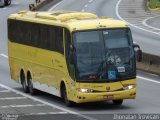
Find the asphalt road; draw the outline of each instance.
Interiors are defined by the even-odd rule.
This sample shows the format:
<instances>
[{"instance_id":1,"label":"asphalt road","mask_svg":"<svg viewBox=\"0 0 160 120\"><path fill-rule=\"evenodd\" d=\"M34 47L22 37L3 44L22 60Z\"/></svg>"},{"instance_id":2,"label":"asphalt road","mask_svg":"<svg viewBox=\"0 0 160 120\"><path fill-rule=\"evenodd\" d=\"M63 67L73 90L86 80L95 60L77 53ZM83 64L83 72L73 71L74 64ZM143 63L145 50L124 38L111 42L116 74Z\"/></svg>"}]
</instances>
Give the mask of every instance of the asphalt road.
<instances>
[{"instance_id":1,"label":"asphalt road","mask_svg":"<svg viewBox=\"0 0 160 120\"><path fill-rule=\"evenodd\" d=\"M160 51L159 53L160 47L160 43L159 45L160 37L160 29L156 29L153 27L151 27L145 23L149 19L159 15L159 13L152 13L146 10L145 6L144 5L144 0L118 0L120 1L118 5L120 6L117 8L118 12L117 12L120 16L117 17L120 18L128 22L132 29L132 30L134 41L138 43L141 47L143 51L143 52L152 54L160 56ZM156 21L155 19L156 23L158 21L158 17Z\"/></svg>"},{"instance_id":2,"label":"asphalt road","mask_svg":"<svg viewBox=\"0 0 160 120\"><path fill-rule=\"evenodd\" d=\"M146 20L147 25L154 28L155 29L159 29L160 31L160 16L159 15L155 17L152 17Z\"/></svg>"},{"instance_id":3,"label":"asphalt road","mask_svg":"<svg viewBox=\"0 0 160 120\"><path fill-rule=\"evenodd\" d=\"M31 96L29 95L23 94L21 86L16 83L10 79L8 64L7 53L7 36L6 21L8 14L16 12L20 10L28 9L28 3L32 3L32 0L14 0L16 4L11 5L6 8L0 8L0 68L0 113L13 113L22 115L24 120L23 115L30 115L24 119L33 119L60 119L65 119L63 120L70 119L89 119L93 118L99 120L105 120L109 119L109 114L139 113L160 113L160 95L159 93L160 89L159 84L160 77L155 75L138 71L138 75L137 79L138 83L137 96L136 100L125 100L122 106L115 106L110 102L83 104L78 105L72 108L65 107L64 103L61 99L51 95L41 92L35 96ZM67 0L62 2L51 9L63 9L68 10L87 11L92 12L97 14L100 16L106 15L114 18L118 18L115 13L115 7L118 1L119 0L78 0L80 1L74 0ZM160 47L155 50L153 48L160 45L159 42L159 36L139 29L133 27L132 30L134 39L140 43L145 46L143 42L147 43L146 47L149 42L153 49L146 49L151 52L160 51L159 49ZM152 45L153 41L157 42L156 46ZM34 113L35 116L29 117Z\"/></svg>"}]
</instances>

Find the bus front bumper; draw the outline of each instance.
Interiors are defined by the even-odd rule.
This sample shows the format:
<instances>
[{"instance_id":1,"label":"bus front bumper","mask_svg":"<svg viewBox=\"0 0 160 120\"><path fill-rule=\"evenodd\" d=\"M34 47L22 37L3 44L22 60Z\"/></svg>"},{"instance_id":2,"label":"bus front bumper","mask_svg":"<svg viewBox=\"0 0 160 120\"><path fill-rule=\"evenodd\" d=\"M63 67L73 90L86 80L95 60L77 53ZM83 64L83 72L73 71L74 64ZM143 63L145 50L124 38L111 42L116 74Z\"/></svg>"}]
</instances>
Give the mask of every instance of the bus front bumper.
<instances>
[{"instance_id":1,"label":"bus front bumper","mask_svg":"<svg viewBox=\"0 0 160 120\"><path fill-rule=\"evenodd\" d=\"M74 102L79 103L93 102L104 101L113 100L128 99L135 99L136 97L136 88L133 89L127 90L126 90L111 92L101 92L91 93L87 93L77 92L76 101Z\"/></svg>"}]
</instances>

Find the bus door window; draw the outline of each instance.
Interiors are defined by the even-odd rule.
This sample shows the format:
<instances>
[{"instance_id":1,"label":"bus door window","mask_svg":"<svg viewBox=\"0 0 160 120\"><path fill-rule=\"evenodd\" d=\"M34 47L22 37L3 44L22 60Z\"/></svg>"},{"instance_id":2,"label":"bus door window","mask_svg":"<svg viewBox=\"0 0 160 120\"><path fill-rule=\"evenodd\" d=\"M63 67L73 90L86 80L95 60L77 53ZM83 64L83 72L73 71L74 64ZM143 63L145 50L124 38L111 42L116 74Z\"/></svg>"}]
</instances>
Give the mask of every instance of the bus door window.
<instances>
[{"instance_id":1,"label":"bus door window","mask_svg":"<svg viewBox=\"0 0 160 120\"><path fill-rule=\"evenodd\" d=\"M75 79L75 68L73 62L71 62L73 58L72 59L73 55L70 55L73 53L73 49L71 49L71 45L72 47L71 42L71 36L69 30L65 29L65 50L66 62L68 70L70 75L73 80Z\"/></svg>"}]
</instances>

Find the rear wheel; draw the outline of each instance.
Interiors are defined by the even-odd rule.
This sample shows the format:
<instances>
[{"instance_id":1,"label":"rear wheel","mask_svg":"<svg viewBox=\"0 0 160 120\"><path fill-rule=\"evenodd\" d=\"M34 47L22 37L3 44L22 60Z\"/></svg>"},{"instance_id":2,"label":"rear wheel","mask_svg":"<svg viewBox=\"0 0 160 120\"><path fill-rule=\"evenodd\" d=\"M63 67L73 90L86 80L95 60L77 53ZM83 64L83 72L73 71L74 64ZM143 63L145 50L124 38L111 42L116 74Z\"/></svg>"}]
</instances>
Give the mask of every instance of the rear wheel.
<instances>
[{"instance_id":1,"label":"rear wheel","mask_svg":"<svg viewBox=\"0 0 160 120\"><path fill-rule=\"evenodd\" d=\"M29 91L26 81L24 73L22 72L20 76L22 77L20 77L23 89L24 92L26 93L30 92Z\"/></svg>"},{"instance_id":2,"label":"rear wheel","mask_svg":"<svg viewBox=\"0 0 160 120\"><path fill-rule=\"evenodd\" d=\"M30 94L33 95L35 94L35 90L33 86L32 78L31 75L28 75L27 82L28 80L28 85Z\"/></svg>"},{"instance_id":3,"label":"rear wheel","mask_svg":"<svg viewBox=\"0 0 160 120\"><path fill-rule=\"evenodd\" d=\"M74 105L74 103L68 100L67 93L65 85L62 87L62 96L64 100L64 102L66 105L66 106L70 107Z\"/></svg>"},{"instance_id":4,"label":"rear wheel","mask_svg":"<svg viewBox=\"0 0 160 120\"><path fill-rule=\"evenodd\" d=\"M122 105L123 101L123 99L121 100L113 100L113 104L116 105Z\"/></svg>"}]
</instances>

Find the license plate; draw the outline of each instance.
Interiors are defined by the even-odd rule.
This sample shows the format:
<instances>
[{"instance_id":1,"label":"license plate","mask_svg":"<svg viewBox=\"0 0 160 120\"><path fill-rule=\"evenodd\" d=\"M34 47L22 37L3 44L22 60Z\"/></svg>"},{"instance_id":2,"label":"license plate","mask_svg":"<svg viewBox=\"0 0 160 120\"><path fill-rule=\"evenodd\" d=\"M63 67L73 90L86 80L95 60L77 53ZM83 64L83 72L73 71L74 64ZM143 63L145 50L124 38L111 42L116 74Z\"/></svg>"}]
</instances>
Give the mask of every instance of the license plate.
<instances>
[{"instance_id":1,"label":"license plate","mask_svg":"<svg viewBox=\"0 0 160 120\"><path fill-rule=\"evenodd\" d=\"M104 95L103 98L106 99L113 99L113 95Z\"/></svg>"}]
</instances>

